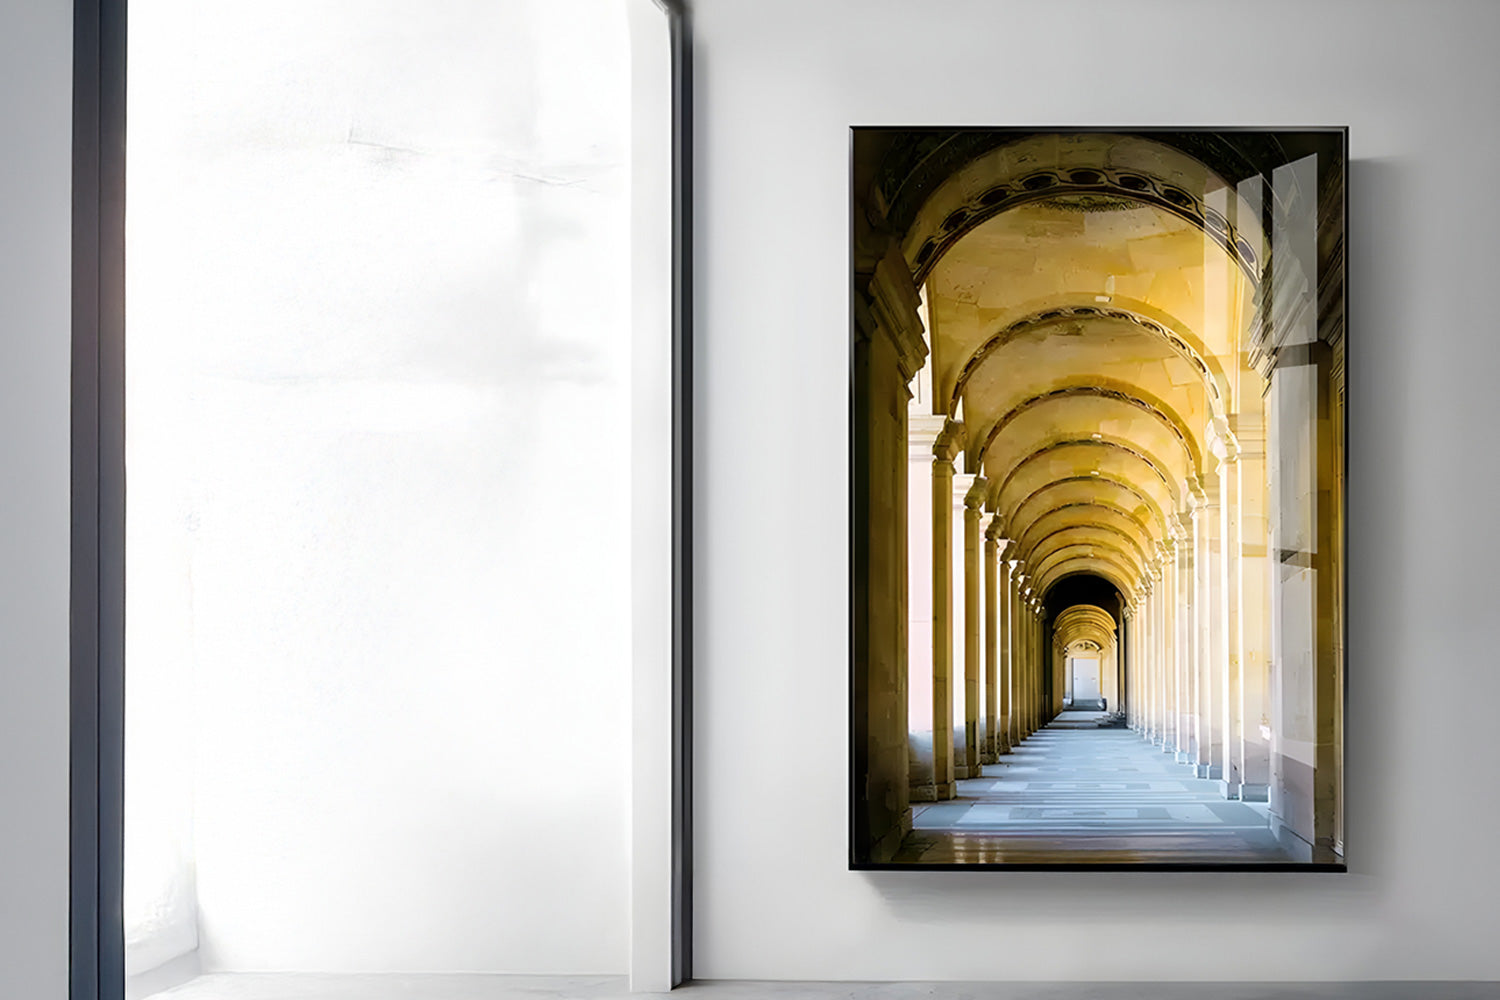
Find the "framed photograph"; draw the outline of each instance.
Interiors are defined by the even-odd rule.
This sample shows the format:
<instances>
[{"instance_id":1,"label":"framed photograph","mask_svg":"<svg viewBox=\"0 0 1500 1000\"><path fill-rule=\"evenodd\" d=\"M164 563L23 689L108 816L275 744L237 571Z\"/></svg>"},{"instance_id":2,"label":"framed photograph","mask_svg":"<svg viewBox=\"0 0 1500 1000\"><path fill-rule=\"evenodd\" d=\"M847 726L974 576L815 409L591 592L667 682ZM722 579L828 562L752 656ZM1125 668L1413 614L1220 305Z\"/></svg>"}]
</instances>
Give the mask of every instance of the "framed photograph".
<instances>
[{"instance_id":1,"label":"framed photograph","mask_svg":"<svg viewBox=\"0 0 1500 1000\"><path fill-rule=\"evenodd\" d=\"M853 128L850 237L851 480L850 868L862 869L995 868L1345 870L1343 787L1345 549L1346 129Z\"/></svg>"}]
</instances>

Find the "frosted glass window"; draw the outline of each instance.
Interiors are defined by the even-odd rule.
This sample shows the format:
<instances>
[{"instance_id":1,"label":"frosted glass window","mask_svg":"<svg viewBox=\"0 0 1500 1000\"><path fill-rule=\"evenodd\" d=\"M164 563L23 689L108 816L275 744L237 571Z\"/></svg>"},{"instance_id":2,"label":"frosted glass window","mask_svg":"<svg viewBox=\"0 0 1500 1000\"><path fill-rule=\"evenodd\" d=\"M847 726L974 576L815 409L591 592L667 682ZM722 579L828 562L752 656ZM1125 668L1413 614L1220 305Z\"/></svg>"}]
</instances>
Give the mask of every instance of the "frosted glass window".
<instances>
[{"instance_id":1,"label":"frosted glass window","mask_svg":"<svg viewBox=\"0 0 1500 1000\"><path fill-rule=\"evenodd\" d=\"M625 965L627 753L629 719L629 56L624 7L614 0L435 0L421 4L341 0L224 4L144 0L130 4L129 92L126 935L132 975L190 955L205 970L468 970Z\"/></svg>"}]
</instances>

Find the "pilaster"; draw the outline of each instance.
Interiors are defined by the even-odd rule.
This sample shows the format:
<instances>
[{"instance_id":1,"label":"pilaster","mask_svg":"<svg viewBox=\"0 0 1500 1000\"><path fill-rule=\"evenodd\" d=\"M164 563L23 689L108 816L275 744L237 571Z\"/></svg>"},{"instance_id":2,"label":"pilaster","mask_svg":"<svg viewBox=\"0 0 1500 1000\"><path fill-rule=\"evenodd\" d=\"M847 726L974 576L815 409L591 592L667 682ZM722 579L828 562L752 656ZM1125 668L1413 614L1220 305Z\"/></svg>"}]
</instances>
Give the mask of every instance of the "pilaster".
<instances>
[{"instance_id":1,"label":"pilaster","mask_svg":"<svg viewBox=\"0 0 1500 1000\"><path fill-rule=\"evenodd\" d=\"M949 420L933 444L932 508L933 522L933 733L934 800L952 799L956 793L953 736L953 560L952 495L954 471L953 460L962 446L964 435L963 424Z\"/></svg>"},{"instance_id":2,"label":"pilaster","mask_svg":"<svg viewBox=\"0 0 1500 1000\"><path fill-rule=\"evenodd\" d=\"M982 572L981 524L984 500L989 485L983 477L974 476L966 489L963 499L964 594L964 738L964 772L961 777L982 777L981 742L980 738L982 665L981 658L981 633L982 625L980 604Z\"/></svg>"}]
</instances>

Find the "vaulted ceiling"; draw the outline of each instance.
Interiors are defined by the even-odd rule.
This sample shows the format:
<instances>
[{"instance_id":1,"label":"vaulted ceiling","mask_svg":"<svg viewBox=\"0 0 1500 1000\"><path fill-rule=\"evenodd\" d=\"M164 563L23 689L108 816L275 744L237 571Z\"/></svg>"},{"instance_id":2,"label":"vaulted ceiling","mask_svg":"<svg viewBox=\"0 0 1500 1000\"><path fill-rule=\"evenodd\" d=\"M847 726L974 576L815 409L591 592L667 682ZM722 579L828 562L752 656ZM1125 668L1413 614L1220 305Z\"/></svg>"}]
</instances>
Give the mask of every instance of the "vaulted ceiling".
<instances>
[{"instance_id":1,"label":"vaulted ceiling","mask_svg":"<svg viewBox=\"0 0 1500 1000\"><path fill-rule=\"evenodd\" d=\"M1181 151L1139 136L1071 134L1030 136L956 169L923 203L902 245L915 272L924 277L936 412L963 421L966 471L982 473L989 485L987 507L998 515L1042 595L1058 581L1083 572L1107 578L1131 602L1163 543L1179 531L1244 394L1259 398L1258 376L1243 363L1241 343L1255 310L1254 262L1266 253L1257 208L1248 198Z\"/></svg>"}]
</instances>

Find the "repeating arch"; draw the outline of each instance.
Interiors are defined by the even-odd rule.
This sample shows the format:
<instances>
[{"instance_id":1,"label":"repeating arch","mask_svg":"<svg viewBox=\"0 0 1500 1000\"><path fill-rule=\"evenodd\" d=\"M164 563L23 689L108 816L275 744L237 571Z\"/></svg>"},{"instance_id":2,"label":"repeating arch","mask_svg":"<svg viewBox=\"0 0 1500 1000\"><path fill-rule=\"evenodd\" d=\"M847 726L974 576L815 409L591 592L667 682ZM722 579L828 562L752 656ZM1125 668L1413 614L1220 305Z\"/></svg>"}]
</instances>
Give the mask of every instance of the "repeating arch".
<instances>
[{"instance_id":1,"label":"repeating arch","mask_svg":"<svg viewBox=\"0 0 1500 1000\"><path fill-rule=\"evenodd\" d=\"M1099 378L1086 382L1078 382L1057 387L1028 397L997 418L985 434L979 453L981 457L987 454L1000 434L1022 414L1034 408L1082 396L1091 396L1109 399L1131 406L1160 422L1179 441L1187 458L1189 467L1196 472L1202 468L1202 451L1193 433L1179 415L1160 400L1144 398L1148 395L1136 386L1122 387L1107 379Z\"/></svg>"},{"instance_id":2,"label":"repeating arch","mask_svg":"<svg viewBox=\"0 0 1500 1000\"><path fill-rule=\"evenodd\" d=\"M1043 444L1027 454L1009 468L996 492L996 496L1003 496L1016 475L1031 462L1065 447L1097 447L1132 456L1146 464L1168 490L1175 506L1180 505L1181 493L1175 478L1168 475L1162 468L1160 462L1137 448L1112 437L1108 438L1102 436L1084 438L1068 437Z\"/></svg>"},{"instance_id":3,"label":"repeating arch","mask_svg":"<svg viewBox=\"0 0 1500 1000\"><path fill-rule=\"evenodd\" d=\"M1083 557L1112 563L1128 575L1132 581L1139 581L1144 575L1140 567L1133 565L1129 555L1122 549L1093 544L1080 543L1065 546L1043 557L1037 564L1035 570L1038 577L1043 577L1055 566L1071 562ZM1100 550L1104 550L1115 554L1101 554Z\"/></svg>"},{"instance_id":4,"label":"repeating arch","mask_svg":"<svg viewBox=\"0 0 1500 1000\"><path fill-rule=\"evenodd\" d=\"M902 250L914 275L921 282L945 253L972 229L999 214L1032 202L1062 198L1109 200L1158 208L1186 220L1222 251L1258 287L1267 254L1261 217L1229 185L1200 159L1174 147L1137 136L1093 132L1064 138L1025 136L949 161L932 172L947 170L924 191L911 191L903 184L891 193L892 219L904 234ZM1207 204L1200 191L1229 191L1232 217Z\"/></svg>"},{"instance_id":5,"label":"repeating arch","mask_svg":"<svg viewBox=\"0 0 1500 1000\"><path fill-rule=\"evenodd\" d=\"M1039 574L1035 580L1036 591L1045 600L1053 588L1064 580L1078 576L1097 576L1114 585L1129 606L1136 602L1136 583L1115 564L1098 559L1080 558L1060 564L1045 574Z\"/></svg>"},{"instance_id":6,"label":"repeating arch","mask_svg":"<svg viewBox=\"0 0 1500 1000\"><path fill-rule=\"evenodd\" d=\"M1055 515L1067 516L1075 513L1081 516L1098 516L1104 513L1117 515L1126 520L1138 529L1141 538L1151 540L1152 534L1147 524L1128 510L1100 499L1072 502L1053 506L1045 513L1033 520L1017 537L1017 552L1027 551L1027 540L1033 532Z\"/></svg>"},{"instance_id":7,"label":"repeating arch","mask_svg":"<svg viewBox=\"0 0 1500 1000\"><path fill-rule=\"evenodd\" d=\"M1079 604L1074 605L1059 613L1054 620L1054 635L1057 642L1065 648L1079 641L1092 641L1106 646L1114 644L1117 627L1113 616L1097 605Z\"/></svg>"},{"instance_id":8,"label":"repeating arch","mask_svg":"<svg viewBox=\"0 0 1500 1000\"><path fill-rule=\"evenodd\" d=\"M1144 567L1150 560L1145 549L1138 540L1115 526L1097 522L1073 522L1044 534L1028 547L1018 546L1017 551L1021 559L1029 561L1045 548L1046 543L1068 533L1087 531L1103 532L1126 542L1133 551L1133 558L1140 567Z\"/></svg>"},{"instance_id":9,"label":"repeating arch","mask_svg":"<svg viewBox=\"0 0 1500 1000\"><path fill-rule=\"evenodd\" d=\"M1199 373L1209 394L1211 410L1216 417L1224 416L1228 381L1217 359L1211 353L1206 356L1190 342L1182 324L1174 324L1177 329L1144 315L1134 308L1090 305L1062 305L1040 310L1005 326L980 343L961 366L949 399L948 414L953 417L969 381L988 360L1021 334L1082 319L1109 319L1129 323L1167 342L1178 355L1189 362Z\"/></svg>"},{"instance_id":10,"label":"repeating arch","mask_svg":"<svg viewBox=\"0 0 1500 1000\"><path fill-rule=\"evenodd\" d=\"M1168 520L1164 511L1155 501L1132 485L1105 475L1093 476L1075 476L1051 481L1026 496L1003 516L1006 523L1019 524L1024 521L1020 514L1029 505L1051 491L1072 484L1087 483L1097 485L1107 484L1116 487L1140 501L1142 505L1151 511L1159 530L1155 536L1159 539L1167 537L1170 533Z\"/></svg>"}]
</instances>

